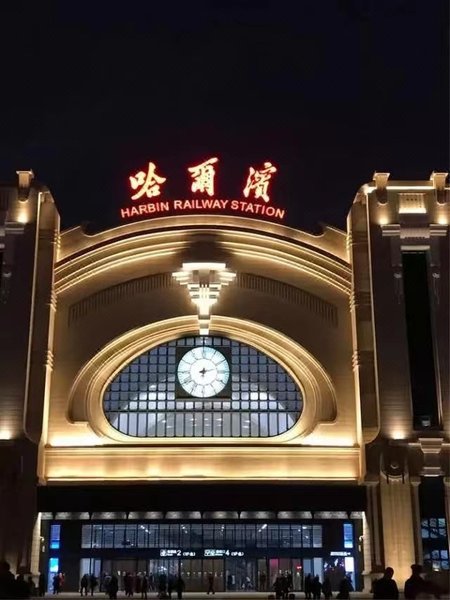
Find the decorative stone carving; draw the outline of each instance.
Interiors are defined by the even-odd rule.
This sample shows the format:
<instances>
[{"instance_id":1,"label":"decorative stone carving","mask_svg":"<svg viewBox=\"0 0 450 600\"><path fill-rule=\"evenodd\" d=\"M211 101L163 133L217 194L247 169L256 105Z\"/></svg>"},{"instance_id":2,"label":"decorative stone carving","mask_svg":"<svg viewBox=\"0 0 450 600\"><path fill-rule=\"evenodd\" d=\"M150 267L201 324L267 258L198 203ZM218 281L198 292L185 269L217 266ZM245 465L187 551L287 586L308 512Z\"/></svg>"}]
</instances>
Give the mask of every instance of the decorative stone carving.
<instances>
[{"instance_id":1,"label":"decorative stone carving","mask_svg":"<svg viewBox=\"0 0 450 600\"><path fill-rule=\"evenodd\" d=\"M234 280L237 274L227 269L225 263L205 262L183 263L181 271L173 273L173 277L182 285L186 285L191 299L198 308L199 335L208 335L211 312L211 308L218 300L222 287L226 286Z\"/></svg>"},{"instance_id":2,"label":"decorative stone carving","mask_svg":"<svg viewBox=\"0 0 450 600\"><path fill-rule=\"evenodd\" d=\"M441 465L441 452L444 439L442 438L419 438L419 441L423 455L423 461L422 474L425 476L439 476L444 474Z\"/></svg>"}]
</instances>

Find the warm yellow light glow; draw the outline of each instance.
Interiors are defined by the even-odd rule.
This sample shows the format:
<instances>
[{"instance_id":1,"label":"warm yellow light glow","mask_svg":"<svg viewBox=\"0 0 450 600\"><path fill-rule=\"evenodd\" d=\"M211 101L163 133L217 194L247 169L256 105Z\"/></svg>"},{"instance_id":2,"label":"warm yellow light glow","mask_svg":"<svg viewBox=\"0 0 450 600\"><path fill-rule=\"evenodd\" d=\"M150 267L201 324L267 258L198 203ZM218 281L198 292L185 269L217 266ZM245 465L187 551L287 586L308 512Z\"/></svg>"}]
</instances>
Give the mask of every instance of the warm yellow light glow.
<instances>
[{"instance_id":1,"label":"warm yellow light glow","mask_svg":"<svg viewBox=\"0 0 450 600\"><path fill-rule=\"evenodd\" d=\"M70 434L62 435L50 435L48 442L49 446L56 447L63 447L86 446L99 446L104 444L106 442L93 433L91 434L83 434L75 433L71 435Z\"/></svg>"},{"instance_id":2,"label":"warm yellow light glow","mask_svg":"<svg viewBox=\"0 0 450 600\"><path fill-rule=\"evenodd\" d=\"M88 279L93 278L107 272L112 268L121 268L128 263L135 262L143 262L150 263L157 259L175 255L176 251L172 243L172 249L152 249L150 248L142 249L142 253L138 253L134 250L124 252L119 256L115 255L115 259L113 263L107 258L95 260L92 256L90 264L86 263L79 271L76 271L77 276L71 275L72 271L69 267L67 276L59 278L58 293L64 292L80 283L84 283Z\"/></svg>"},{"instance_id":3,"label":"warm yellow light glow","mask_svg":"<svg viewBox=\"0 0 450 600\"><path fill-rule=\"evenodd\" d=\"M197 307L198 311L199 327L200 335L208 335L209 331L209 321L211 312L211 308L218 300L222 287L227 285L236 277L236 273L227 270L225 263L203 262L193 262L191 263L183 263L181 271L173 273L173 277L182 285L186 286L192 301Z\"/></svg>"},{"instance_id":4,"label":"warm yellow light glow","mask_svg":"<svg viewBox=\"0 0 450 600\"><path fill-rule=\"evenodd\" d=\"M145 259L151 264L155 257L154 252L181 252L193 237L200 233L204 236L206 227L209 233L217 236L221 245L225 242L240 241L242 248L262 249L265 255L270 253L269 249L277 248L284 251L298 267L302 265L310 265L312 274L318 269L329 272L329 282L343 279L350 281L350 269L344 265L348 261L346 232L326 226L322 234L316 235L310 234L275 223L242 217L223 215L218 226L217 217L210 215L182 215L135 222L124 225L90 236L85 235L79 227L61 233L61 244L58 248L58 265L56 269L56 289L58 293L78 284L85 283L86 279L101 273L95 270L101 265L109 269L126 264L130 266L136 260ZM349 282L345 288L350 289Z\"/></svg>"},{"instance_id":5,"label":"warm yellow light glow","mask_svg":"<svg viewBox=\"0 0 450 600\"><path fill-rule=\"evenodd\" d=\"M328 481L354 481L358 479L360 470L359 461L360 450L356 448L269 447L245 448L222 446L214 448L172 447L159 448L157 452L152 448L115 446L92 449L88 448L46 448L46 478L51 481L154 480L280 480L322 480L325 472Z\"/></svg>"},{"instance_id":6,"label":"warm yellow light glow","mask_svg":"<svg viewBox=\"0 0 450 600\"><path fill-rule=\"evenodd\" d=\"M378 217L378 223L380 226L384 226L388 224L389 222L389 220L386 214L380 214Z\"/></svg>"},{"instance_id":7,"label":"warm yellow light glow","mask_svg":"<svg viewBox=\"0 0 450 600\"><path fill-rule=\"evenodd\" d=\"M408 437L407 432L403 429L399 428L397 429L393 429L390 434L392 440L403 440L407 438Z\"/></svg>"},{"instance_id":8,"label":"warm yellow light glow","mask_svg":"<svg viewBox=\"0 0 450 600\"><path fill-rule=\"evenodd\" d=\"M0 429L0 440L9 440L13 438L13 434L12 430L4 428Z\"/></svg>"},{"instance_id":9,"label":"warm yellow light glow","mask_svg":"<svg viewBox=\"0 0 450 600\"><path fill-rule=\"evenodd\" d=\"M437 218L437 223L442 226L447 226L449 223L449 218L448 214L444 213L440 214L439 214Z\"/></svg>"},{"instance_id":10,"label":"warm yellow light glow","mask_svg":"<svg viewBox=\"0 0 450 600\"><path fill-rule=\"evenodd\" d=\"M27 224L29 221L29 209L27 208L20 208L17 213L16 219L19 223L23 224Z\"/></svg>"},{"instance_id":11,"label":"warm yellow light glow","mask_svg":"<svg viewBox=\"0 0 450 600\"><path fill-rule=\"evenodd\" d=\"M317 431L304 438L304 443L308 445L316 446L333 447L346 448L355 446L356 438L349 435L346 436L342 435L336 435L336 434Z\"/></svg>"},{"instance_id":12,"label":"warm yellow light glow","mask_svg":"<svg viewBox=\"0 0 450 600\"><path fill-rule=\"evenodd\" d=\"M134 329L113 340L85 365L76 378L70 393L68 412L70 420L74 423L71 427L91 427L100 438L129 445L148 443L161 446L172 444L173 440L166 438L145 441L122 434L111 426L104 415L102 401L104 391L110 380L129 362L147 350L175 338L190 335L196 330L197 316L179 317L147 325L138 329ZM307 351L294 341L279 332L258 323L223 316L213 315L211 319L211 329L215 335L223 335L250 344L259 349L284 367L296 382L307 400L301 416L296 425L282 435L266 439L264 443L270 445L303 443L303 437L311 433L320 423L332 418L336 411L336 397L333 383L320 363ZM356 441L345 423L333 421L333 425L320 431L324 438L328 434L331 440L326 446L332 446L340 437L353 438L345 445L352 446ZM210 438L206 439L178 438L177 443L181 445L201 445L236 444L236 438ZM250 438L237 443L251 445L254 440ZM84 428L79 434L86 433Z\"/></svg>"}]
</instances>

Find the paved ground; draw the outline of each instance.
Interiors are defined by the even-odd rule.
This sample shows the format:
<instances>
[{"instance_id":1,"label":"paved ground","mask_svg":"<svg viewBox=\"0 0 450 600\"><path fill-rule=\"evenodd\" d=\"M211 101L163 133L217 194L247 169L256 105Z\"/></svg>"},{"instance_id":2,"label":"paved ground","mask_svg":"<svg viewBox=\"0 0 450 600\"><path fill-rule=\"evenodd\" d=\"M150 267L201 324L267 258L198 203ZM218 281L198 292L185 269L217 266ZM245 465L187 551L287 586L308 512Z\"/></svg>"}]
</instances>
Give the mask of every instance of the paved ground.
<instances>
[{"instance_id":1,"label":"paved ground","mask_svg":"<svg viewBox=\"0 0 450 600\"><path fill-rule=\"evenodd\" d=\"M263 600L269 598L267 593L248 592L244 593L236 592L229 592L227 593L215 593L214 600ZM183 598L187 600L204 600L207 598L214 598L204 593L188 593L183 594ZM354 592L350 594L352 600L372 599L373 595L361 592ZM75 600L80 598L80 594L66 593L61 593L58 597L64 600ZM303 599L305 597L303 592L297 592L295 596L297 600ZM148 594L148 600L156 600L157 596L154 592ZM104 593L95 593L93 598L107 598ZM118 598L125 598L124 592L119 592ZM136 594L132 597L136 600L140 600L140 594ZM441 596L441 600L448 600L449 596ZM52 595L48 595L44 598L56 598ZM337 593L333 593L333 598L336 598ZM173 599L176 599L176 595L173 595Z\"/></svg>"},{"instance_id":2,"label":"paved ground","mask_svg":"<svg viewBox=\"0 0 450 600\"><path fill-rule=\"evenodd\" d=\"M183 600L194 600L198 599L204 600L208 598L216 600L267 600L269 593L249 592L218 592L214 595L209 596L205 593L191 592L187 592L183 594ZM62 600L76 599L80 599L80 594L66 593L62 593L56 596ZM352 600L361 599L372 598L372 594L365 594L361 592L355 592L351 594ZM149 600L157 600L157 596L155 592L151 592L147 594ZM302 599L305 597L303 592L295 592L296 600ZM104 593L95 593L93 598L107 598ZM125 598L125 592L118 592L118 598ZM140 594L136 594L132 597L136 600L140 600ZM46 595L45 598L51 599L57 598L52 595ZM176 594L173 594L172 599L176 600ZM335 599L337 592L332 594ZM89 594L88 598L92 598Z\"/></svg>"}]
</instances>

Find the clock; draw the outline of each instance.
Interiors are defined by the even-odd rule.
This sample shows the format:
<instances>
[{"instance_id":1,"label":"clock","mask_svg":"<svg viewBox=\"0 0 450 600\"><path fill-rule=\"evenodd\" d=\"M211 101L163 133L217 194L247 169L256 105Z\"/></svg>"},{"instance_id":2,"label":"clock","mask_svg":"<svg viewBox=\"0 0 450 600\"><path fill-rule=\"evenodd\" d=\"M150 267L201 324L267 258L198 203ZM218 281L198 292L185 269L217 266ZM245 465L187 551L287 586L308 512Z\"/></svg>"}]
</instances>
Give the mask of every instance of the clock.
<instances>
[{"instance_id":1,"label":"clock","mask_svg":"<svg viewBox=\"0 0 450 600\"><path fill-rule=\"evenodd\" d=\"M192 396L199 398L209 398L219 394L226 386L229 380L230 374L230 369L228 361L224 354L215 348L210 346L200 346L193 348L184 354L178 364L177 371L177 375L180 386L186 392Z\"/></svg>"}]
</instances>

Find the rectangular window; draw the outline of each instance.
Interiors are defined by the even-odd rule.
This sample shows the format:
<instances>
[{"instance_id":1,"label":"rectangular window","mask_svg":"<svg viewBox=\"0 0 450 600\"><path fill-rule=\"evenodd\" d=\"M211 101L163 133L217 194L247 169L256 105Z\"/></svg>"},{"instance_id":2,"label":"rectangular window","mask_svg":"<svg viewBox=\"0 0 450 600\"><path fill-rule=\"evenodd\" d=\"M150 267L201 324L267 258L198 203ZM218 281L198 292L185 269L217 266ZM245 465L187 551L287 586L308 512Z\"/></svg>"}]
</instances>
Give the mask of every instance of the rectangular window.
<instances>
[{"instance_id":1,"label":"rectangular window","mask_svg":"<svg viewBox=\"0 0 450 600\"><path fill-rule=\"evenodd\" d=\"M164 524L160 524L159 527L159 543L161 548L169 548L171 547L170 543L169 532L169 525Z\"/></svg>"},{"instance_id":2,"label":"rectangular window","mask_svg":"<svg viewBox=\"0 0 450 600\"><path fill-rule=\"evenodd\" d=\"M188 524L181 524L180 527L180 547L182 548L191 549L190 534L191 526L188 522Z\"/></svg>"},{"instance_id":3,"label":"rectangular window","mask_svg":"<svg viewBox=\"0 0 450 600\"><path fill-rule=\"evenodd\" d=\"M347 549L351 549L354 547L353 538L353 524L349 523L344 523L343 526L344 548Z\"/></svg>"},{"instance_id":4,"label":"rectangular window","mask_svg":"<svg viewBox=\"0 0 450 600\"><path fill-rule=\"evenodd\" d=\"M427 519L422 519L421 523L421 527L422 539L446 539L447 535L446 524L446 518L429 518Z\"/></svg>"},{"instance_id":5,"label":"rectangular window","mask_svg":"<svg viewBox=\"0 0 450 600\"><path fill-rule=\"evenodd\" d=\"M169 527L169 547L172 548L178 548L180 545L180 526L177 524L171 524Z\"/></svg>"},{"instance_id":6,"label":"rectangular window","mask_svg":"<svg viewBox=\"0 0 450 600\"><path fill-rule=\"evenodd\" d=\"M82 525L81 546L83 548L90 548L91 546L92 525Z\"/></svg>"},{"instance_id":7,"label":"rectangular window","mask_svg":"<svg viewBox=\"0 0 450 600\"><path fill-rule=\"evenodd\" d=\"M256 526L254 525L246 525L245 528L245 546L248 548L254 548L256 545Z\"/></svg>"},{"instance_id":8,"label":"rectangular window","mask_svg":"<svg viewBox=\"0 0 450 600\"><path fill-rule=\"evenodd\" d=\"M256 544L258 548L263 548L267 547L267 523L263 523L265 524L257 525L256 534Z\"/></svg>"},{"instance_id":9,"label":"rectangular window","mask_svg":"<svg viewBox=\"0 0 450 600\"><path fill-rule=\"evenodd\" d=\"M228 548L232 548L234 545L234 525L232 524L226 524L225 527L225 546Z\"/></svg>"},{"instance_id":10,"label":"rectangular window","mask_svg":"<svg viewBox=\"0 0 450 600\"><path fill-rule=\"evenodd\" d=\"M109 548L113 548L114 547L113 543L114 539L114 525L108 525L101 526L103 525L94 525L94 534L96 528L102 528L102 545L97 547Z\"/></svg>"},{"instance_id":11,"label":"rectangular window","mask_svg":"<svg viewBox=\"0 0 450 600\"><path fill-rule=\"evenodd\" d=\"M291 548L290 527L289 525L281 525L280 527L279 525L280 543L280 547L283 548Z\"/></svg>"},{"instance_id":12,"label":"rectangular window","mask_svg":"<svg viewBox=\"0 0 450 600\"><path fill-rule=\"evenodd\" d=\"M240 524L236 524L235 527L235 539L236 547L239 548L245 547L245 530L244 525Z\"/></svg>"},{"instance_id":13,"label":"rectangular window","mask_svg":"<svg viewBox=\"0 0 450 600\"><path fill-rule=\"evenodd\" d=\"M53 524L50 528L50 549L53 550L59 550L60 548L60 539L61 525L59 524Z\"/></svg>"},{"instance_id":14,"label":"rectangular window","mask_svg":"<svg viewBox=\"0 0 450 600\"><path fill-rule=\"evenodd\" d=\"M49 559L49 570L48 568L49 573L54 574L58 573L59 571L59 558L53 557Z\"/></svg>"},{"instance_id":15,"label":"rectangular window","mask_svg":"<svg viewBox=\"0 0 450 600\"><path fill-rule=\"evenodd\" d=\"M312 528L313 546L315 548L322 548L322 526L318 525L314 525ZM351 527L353 527L352 524Z\"/></svg>"},{"instance_id":16,"label":"rectangular window","mask_svg":"<svg viewBox=\"0 0 450 600\"><path fill-rule=\"evenodd\" d=\"M245 523L161 523L129 522L127 523L83 524L81 531L81 547L94 549L107 548L181 548L185 549L204 548L296 548L322 548L322 525L316 525L296 523L289 524ZM434 537L445 537L445 519L422 520L422 529L429 533L431 524ZM345 548L353 548L353 524L344 523ZM59 549L59 524L51 529L51 549Z\"/></svg>"},{"instance_id":17,"label":"rectangular window","mask_svg":"<svg viewBox=\"0 0 450 600\"><path fill-rule=\"evenodd\" d=\"M136 525L134 524L127 524L126 527L125 535L126 547L136 547L137 543L137 538Z\"/></svg>"},{"instance_id":18,"label":"rectangular window","mask_svg":"<svg viewBox=\"0 0 450 600\"><path fill-rule=\"evenodd\" d=\"M294 548L298 548L302 547L302 531L300 526L298 525L292 525L291 528L292 545Z\"/></svg>"},{"instance_id":19,"label":"rectangular window","mask_svg":"<svg viewBox=\"0 0 450 600\"><path fill-rule=\"evenodd\" d=\"M303 525L301 526L302 532L302 545L304 548L308 548L312 547L312 527L308 525Z\"/></svg>"},{"instance_id":20,"label":"rectangular window","mask_svg":"<svg viewBox=\"0 0 450 600\"><path fill-rule=\"evenodd\" d=\"M274 548L274 547L278 547L279 543L278 538L278 526L276 525L268 525L268 546Z\"/></svg>"},{"instance_id":21,"label":"rectangular window","mask_svg":"<svg viewBox=\"0 0 450 600\"><path fill-rule=\"evenodd\" d=\"M412 403L414 416L413 421L415 430L439 426L436 377L431 314L428 268L428 255L426 251L402 252L406 328L408 347Z\"/></svg>"},{"instance_id":22,"label":"rectangular window","mask_svg":"<svg viewBox=\"0 0 450 600\"><path fill-rule=\"evenodd\" d=\"M100 524L96 524L92 526L92 539L91 537L92 548L101 548L103 547L102 536L103 530L103 526Z\"/></svg>"},{"instance_id":23,"label":"rectangular window","mask_svg":"<svg viewBox=\"0 0 450 600\"><path fill-rule=\"evenodd\" d=\"M117 548L126 548L125 525L117 524L115 525L114 526L114 547Z\"/></svg>"},{"instance_id":24,"label":"rectangular window","mask_svg":"<svg viewBox=\"0 0 450 600\"><path fill-rule=\"evenodd\" d=\"M139 548L145 548L149 547L148 530L146 526L142 524L139 524L137 530L137 544Z\"/></svg>"},{"instance_id":25,"label":"rectangular window","mask_svg":"<svg viewBox=\"0 0 450 600\"><path fill-rule=\"evenodd\" d=\"M224 532L225 526L220 524L214 526L214 546L217 548L223 548L224 546Z\"/></svg>"}]
</instances>

